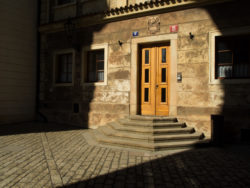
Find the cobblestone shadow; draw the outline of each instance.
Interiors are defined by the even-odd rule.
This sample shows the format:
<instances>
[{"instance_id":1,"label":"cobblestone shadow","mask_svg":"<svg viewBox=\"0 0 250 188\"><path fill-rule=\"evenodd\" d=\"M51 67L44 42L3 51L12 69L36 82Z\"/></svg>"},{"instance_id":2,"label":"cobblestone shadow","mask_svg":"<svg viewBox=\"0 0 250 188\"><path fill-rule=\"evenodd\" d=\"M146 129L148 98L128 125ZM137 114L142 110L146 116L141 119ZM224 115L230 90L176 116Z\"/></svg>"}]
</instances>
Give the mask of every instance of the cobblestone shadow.
<instances>
[{"instance_id":1,"label":"cobblestone shadow","mask_svg":"<svg viewBox=\"0 0 250 188\"><path fill-rule=\"evenodd\" d=\"M25 122L27 123L11 124L1 125L0 128L0 136L10 135L21 134L35 133L46 132L53 132L62 131L73 130L77 130L84 129L84 128L73 126L61 124L47 123Z\"/></svg>"},{"instance_id":2,"label":"cobblestone shadow","mask_svg":"<svg viewBox=\"0 0 250 188\"><path fill-rule=\"evenodd\" d=\"M139 187L147 188L170 187L250 187L250 150L249 146L236 147L234 150L225 148L213 148L211 147L170 152L148 153L136 150L106 147L98 145L89 145L84 136L89 130L81 130L54 124L27 123L24 125L13 125L19 127L13 131L9 130L0 136L0 187L64 187L68 188L73 187L88 187L86 188L98 187L128 188ZM21 130L25 128L29 129L29 131Z\"/></svg>"},{"instance_id":3,"label":"cobblestone shadow","mask_svg":"<svg viewBox=\"0 0 250 188\"><path fill-rule=\"evenodd\" d=\"M102 163L94 161L86 171L83 179L85 180L61 187L67 188L84 187L92 188L99 187L128 188L132 188L136 187L141 188L149 188L192 187L250 187L250 165L247 158L242 157L239 153L235 153L229 152L221 148L205 148L207 149L192 150L186 151L171 155L165 156L158 155L154 156L137 156L130 153L117 157L115 151L113 154L104 155L105 158ZM96 164L94 168L92 168L93 164ZM118 171L117 168L121 168Z\"/></svg>"}]
</instances>

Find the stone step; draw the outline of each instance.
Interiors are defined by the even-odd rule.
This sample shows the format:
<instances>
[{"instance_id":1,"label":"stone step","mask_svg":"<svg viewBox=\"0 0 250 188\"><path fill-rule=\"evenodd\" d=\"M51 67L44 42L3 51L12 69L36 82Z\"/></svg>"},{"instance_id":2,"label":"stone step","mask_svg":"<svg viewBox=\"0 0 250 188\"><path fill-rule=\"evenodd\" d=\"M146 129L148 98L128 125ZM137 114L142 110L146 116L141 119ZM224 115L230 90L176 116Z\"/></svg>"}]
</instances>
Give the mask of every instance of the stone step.
<instances>
[{"instance_id":1,"label":"stone step","mask_svg":"<svg viewBox=\"0 0 250 188\"><path fill-rule=\"evenodd\" d=\"M168 135L150 135L140 134L130 133L126 133L119 131L114 130L111 128L107 126L104 126L98 129L105 135L108 136L115 138L138 140L146 141L151 142L155 142L176 141L194 140L198 140L203 138L203 134L201 133L196 132L191 134L186 134Z\"/></svg>"},{"instance_id":2,"label":"stone step","mask_svg":"<svg viewBox=\"0 0 250 188\"><path fill-rule=\"evenodd\" d=\"M107 125L111 126L114 130L120 131L141 134L145 134L154 135L159 134L157 135L172 134L184 134L193 133L194 131L194 129L189 127L179 128L159 128L155 129L152 127L142 127L136 126L138 127L127 126L123 126L116 122L112 122Z\"/></svg>"},{"instance_id":3,"label":"stone step","mask_svg":"<svg viewBox=\"0 0 250 188\"><path fill-rule=\"evenodd\" d=\"M130 126L137 127L135 126L144 127L148 127L157 128L155 129L160 128L181 128L186 127L185 123L176 122L172 122L166 121L167 122L161 121L152 122L150 121L141 121L137 120L123 119L119 119L118 122L123 125L126 126Z\"/></svg>"},{"instance_id":4,"label":"stone step","mask_svg":"<svg viewBox=\"0 0 250 188\"><path fill-rule=\"evenodd\" d=\"M204 136L202 133L195 132L194 128L190 127L186 127L185 123L178 122L176 118L172 117L165 117L145 116L141 116L138 115L134 116L130 116L124 119L117 120L97 129L94 134L97 141L102 144L124 147L141 149L151 151L156 151L174 149L188 148L193 147L198 145L196 144L201 144L205 141Z\"/></svg>"},{"instance_id":5,"label":"stone step","mask_svg":"<svg viewBox=\"0 0 250 188\"><path fill-rule=\"evenodd\" d=\"M98 131L96 131L94 135L95 135L96 139L99 143L117 146L132 148L140 149L145 150L153 151L157 151L169 149L178 149L190 147L194 147L197 145L203 143L200 141L191 141L173 142L155 143L150 143L146 141L135 141L127 139L125 140L118 138L113 138L106 136L102 134Z\"/></svg>"},{"instance_id":6,"label":"stone step","mask_svg":"<svg viewBox=\"0 0 250 188\"><path fill-rule=\"evenodd\" d=\"M158 122L162 121L167 122L177 122L177 118L173 117L169 117L157 116L151 116L135 115L131 115L126 118L133 120L145 121Z\"/></svg>"}]
</instances>

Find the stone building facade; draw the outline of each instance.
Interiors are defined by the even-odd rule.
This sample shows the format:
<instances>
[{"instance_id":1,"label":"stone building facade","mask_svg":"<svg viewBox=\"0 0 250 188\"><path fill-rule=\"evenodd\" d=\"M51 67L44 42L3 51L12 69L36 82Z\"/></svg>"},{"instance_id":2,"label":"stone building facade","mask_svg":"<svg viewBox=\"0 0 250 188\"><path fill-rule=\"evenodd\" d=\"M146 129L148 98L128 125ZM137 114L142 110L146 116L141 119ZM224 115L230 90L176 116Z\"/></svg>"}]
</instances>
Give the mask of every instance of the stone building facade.
<instances>
[{"instance_id":1,"label":"stone building facade","mask_svg":"<svg viewBox=\"0 0 250 188\"><path fill-rule=\"evenodd\" d=\"M244 1L169 1L165 0L147 1L83 0L54 1L42 0L40 34L41 39L40 80L40 111L47 117L49 121L76 125L84 127L94 128L131 114L154 115L174 116L201 131L209 138L211 134L211 114L223 115L225 119L224 131L228 139L239 139L242 135L242 131L250 128L249 120L250 116L250 59L249 54L250 14Z\"/></svg>"}]
</instances>

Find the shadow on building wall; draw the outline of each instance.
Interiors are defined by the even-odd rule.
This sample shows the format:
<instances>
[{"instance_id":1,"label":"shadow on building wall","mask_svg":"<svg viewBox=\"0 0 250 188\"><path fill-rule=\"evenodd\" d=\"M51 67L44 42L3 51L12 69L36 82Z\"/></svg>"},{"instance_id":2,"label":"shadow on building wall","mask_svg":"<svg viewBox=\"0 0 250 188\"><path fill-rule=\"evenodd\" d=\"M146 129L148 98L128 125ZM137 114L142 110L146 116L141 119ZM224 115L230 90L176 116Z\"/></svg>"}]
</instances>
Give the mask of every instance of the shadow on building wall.
<instances>
[{"instance_id":1,"label":"shadow on building wall","mask_svg":"<svg viewBox=\"0 0 250 188\"><path fill-rule=\"evenodd\" d=\"M43 92L43 98L40 102L40 111L46 116L50 122L55 122L64 124L81 125L85 128L89 128L89 114L91 110L91 106L90 105L94 98L94 93L98 88L93 85L82 85L82 68L82 46L90 46L94 41L94 33L100 32L105 26L105 24L101 24L95 26L83 28L77 28L72 38L73 43L69 41L65 32L60 32L45 34L45 40L41 49L41 53L44 58L43 68L41 69L44 79L41 83ZM224 80L221 80L221 84L216 86L216 89L223 90L224 95L219 95L215 97L221 97L221 103L219 112L213 112L214 114L223 115L225 119L223 130L225 139L227 141L239 140L242 134L247 134L247 129L250 127L249 123L250 99L249 92L250 94L250 84L226 84ZM223 33L223 31L232 28L241 28L250 25L247 2L243 1L235 1L232 2L201 7L209 12L210 15L219 30ZM75 55L74 86L53 86L53 53L58 50L68 49L73 47L75 50ZM102 89L104 91L107 86L103 86ZM98 123L98 117L96 116L97 120L93 120ZM104 9L108 6L105 4ZM76 20L72 19L73 23ZM196 39L194 36L194 42ZM101 39L104 41L107 39Z\"/></svg>"},{"instance_id":2,"label":"shadow on building wall","mask_svg":"<svg viewBox=\"0 0 250 188\"><path fill-rule=\"evenodd\" d=\"M246 78L241 79L241 81L238 79L233 79L242 83L236 83L231 79L224 79L220 80L220 84L215 86L218 95L216 96L215 100L219 100L218 99L222 101L218 108L221 108L220 112L215 112L215 114L224 116L224 125L214 125L217 126L224 126L222 127L214 127L214 131L219 132L218 136L223 137L223 141L228 143L237 142L241 141L250 143L250 89L250 83L246 83ZM247 2L242 0L243 1L236 1L215 5L208 6L204 7L208 12L216 25L218 29L222 34L222 36L232 36L249 35L250 34L249 30L244 32L245 28L250 26L250 20L248 19L250 15L248 8ZM248 67L246 67L242 70L248 69L248 74L250 67L250 55L248 55ZM246 40L246 44L248 47L248 51L250 48L249 39L245 38ZM233 29L235 31L229 34L226 32L232 30ZM247 54L250 54L249 50ZM222 95L219 94L221 91Z\"/></svg>"},{"instance_id":3,"label":"shadow on building wall","mask_svg":"<svg viewBox=\"0 0 250 188\"><path fill-rule=\"evenodd\" d=\"M90 105L94 97L94 93L97 88L94 84L85 84L87 76L86 65L86 50L83 54L83 48L89 48L94 42L94 34L102 30L105 24L102 24L80 28L77 28L77 22L81 16L70 20L76 27L72 32L70 38L67 35L66 31L46 34L42 34L46 37L44 44L42 44L42 53L44 54L45 60L43 72L45 78L45 82L41 82L43 93L43 98L40 102L40 109L49 122L53 122L66 124L79 126L83 128L89 128L89 121L98 122L98 116L94 117L90 120L91 105ZM73 86L56 86L53 82L53 69L54 53L58 51L66 49L74 49L75 55L75 67L73 73ZM103 4L103 9L106 10L108 6ZM108 86L100 86L104 88ZM85 61L83 62L83 56Z\"/></svg>"},{"instance_id":4,"label":"shadow on building wall","mask_svg":"<svg viewBox=\"0 0 250 188\"><path fill-rule=\"evenodd\" d=\"M234 187L246 187L250 186L249 177L250 167L241 162L236 155L232 156L215 149L206 150L187 151L157 159L149 158L144 163L143 157L135 158L135 156L131 156L131 161L127 158L123 161L125 165L142 161L143 163L126 168L118 170L109 171L114 161L106 159L106 163L107 167L103 174L93 178L91 177L87 180L64 186L65 187L90 187L107 185L107 187L147 187L202 187L205 185L212 187L225 187L229 186ZM78 29L76 33L76 41L79 45L81 49L76 48L74 83L74 87L53 87L53 51L62 49L73 48L72 44L68 42L65 32L54 33L46 35L47 47L44 52L46 56L45 67L46 79L44 85L44 99L41 103L41 108L46 114L47 118L51 121L68 124L80 124L88 128L90 104L93 99L96 86L81 86L82 72L82 57L81 59L82 46L90 46L93 42L93 37L94 33L99 31L106 25L97 25L99 26ZM249 84L226 84L222 79L220 87L224 94L222 100L222 109L218 115L224 115L225 121L223 130L226 141L230 141L240 136L242 128L250 128L249 122L250 102L249 96L250 94ZM235 2L224 4L204 7L210 14L216 24L221 31L228 28L250 25L248 6ZM21 124L21 128L17 125L15 132L13 127L7 128L0 135L15 134L45 131L55 131L77 129L76 127L57 126L50 124L42 124L42 128L34 128L32 124L26 124L27 128ZM74 113L74 104L79 104L79 112ZM120 158L116 165L122 165ZM89 172L92 176L90 169L86 169L85 173ZM110 155L115 155L112 151ZM93 166L94 170L98 167ZM238 7L236 13L235 8ZM100 170L105 168L102 166Z\"/></svg>"},{"instance_id":5,"label":"shadow on building wall","mask_svg":"<svg viewBox=\"0 0 250 188\"><path fill-rule=\"evenodd\" d=\"M246 187L250 185L248 178L244 178L236 177L235 174L244 173L245 177L249 177L249 166L237 160L238 156L225 155L225 153L215 149L206 150L188 151L156 159L149 158L146 162L119 170L115 168L111 171L109 171L114 161L106 159L107 168L101 167L96 177L91 178L92 172L87 168L85 173L89 173L89 179L64 186L65 187L91 187L98 186L103 187L104 185L116 187L186 187L202 187L205 185L212 187L241 186ZM220 85L215 86L223 91L221 106L218 106L219 112L214 112L215 114L224 116L225 121L223 129L224 141L229 142L234 141L240 138L243 128L250 128L249 121L250 102L249 101L249 84L228 84L223 79ZM248 7L243 0L240 4L239 1L218 5L208 6L204 7L210 14L218 28L223 33L223 31L230 28L244 27L250 24ZM61 101L69 100L69 96L73 97L70 102L71 106L73 100L79 99L79 101L84 101L82 105L83 109L89 112L89 105L93 97L95 87L89 87L83 88L76 85L67 91L68 95L64 97L61 93L65 93L66 88L55 88L56 95L52 96L48 93L48 97L56 97L52 100ZM87 32L82 39L82 42L87 45L91 44L93 40L93 32L100 30L104 26L100 26L93 28L86 30L81 33ZM133 155L130 162L128 157L124 162L125 165L135 162L143 160L143 157L137 158ZM52 48L65 45L59 38ZM58 37L58 33L56 36L49 36L49 41L53 41L53 39ZM75 80L80 79L80 74L76 74ZM122 165L120 158L116 165ZM78 62L80 65L80 54L78 54ZM101 175L101 169L104 169L103 175ZM86 92L87 96L81 95ZM92 166L94 170L98 167ZM228 163L228 161L233 161L233 163ZM84 173L82 176L88 177Z\"/></svg>"},{"instance_id":6,"label":"shadow on building wall","mask_svg":"<svg viewBox=\"0 0 250 188\"><path fill-rule=\"evenodd\" d=\"M81 83L83 75L82 72L82 46L90 46L94 40L94 33L101 31L105 24L78 29L77 29L74 38L74 45L68 42L64 32L60 32L47 35L47 54L48 58L46 62L46 69L47 77L49 78L45 84L45 99L42 105L44 110L50 112L46 115L50 121L54 122L65 123L73 125L82 125L87 129L89 126L89 121L98 122L98 116L91 116L97 120L89 120L91 109L90 105L94 98L94 92L99 89L93 85L82 85ZM222 132L224 136L223 140L227 142L232 142L239 141L243 135L246 135L250 127L249 123L250 99L249 92L250 94L249 84L228 84L228 79L220 80L220 84L216 84L214 87L218 94L215 94L214 100L221 101L210 113L223 116L225 121L224 126L218 124L219 128L215 127L212 129L217 132L220 131L219 137L222 138ZM224 31L234 28L236 31L239 27L239 34L242 28L250 25L248 7L246 2L242 0L219 4L201 7L208 12L211 18L220 32L225 35ZM56 87L52 86L53 80L53 75L51 70L53 70L53 52L57 50L70 48L75 47L76 59L75 65L74 86L72 87ZM74 105L79 105L79 112L74 113ZM210 89L209 85L207 89L210 93ZM209 74L205 76L209 79ZM105 90L105 85L101 90ZM194 37L193 41L195 42L196 38ZM106 41L107 39L102 40Z\"/></svg>"}]
</instances>

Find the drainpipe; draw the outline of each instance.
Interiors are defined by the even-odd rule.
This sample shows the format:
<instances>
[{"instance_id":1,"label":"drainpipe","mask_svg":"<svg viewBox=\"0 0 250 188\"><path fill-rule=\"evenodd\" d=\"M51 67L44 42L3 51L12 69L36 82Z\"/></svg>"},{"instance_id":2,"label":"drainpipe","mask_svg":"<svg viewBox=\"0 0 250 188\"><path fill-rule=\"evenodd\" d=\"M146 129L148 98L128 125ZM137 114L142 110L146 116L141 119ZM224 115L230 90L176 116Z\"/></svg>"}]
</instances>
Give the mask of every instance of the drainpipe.
<instances>
[{"instance_id":1,"label":"drainpipe","mask_svg":"<svg viewBox=\"0 0 250 188\"><path fill-rule=\"evenodd\" d=\"M39 98L40 94L40 43L41 45L40 38L40 34L38 29L40 25L40 21L41 5L41 0L38 0L37 3L37 23L36 27L37 33L36 39L37 43L36 48L36 60L37 64L36 69L36 98L35 107L36 119L37 121L48 122L47 118L41 113L39 109L40 97Z\"/></svg>"}]
</instances>

